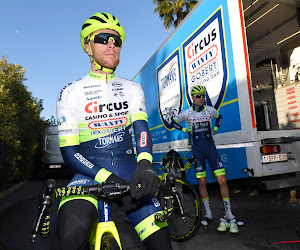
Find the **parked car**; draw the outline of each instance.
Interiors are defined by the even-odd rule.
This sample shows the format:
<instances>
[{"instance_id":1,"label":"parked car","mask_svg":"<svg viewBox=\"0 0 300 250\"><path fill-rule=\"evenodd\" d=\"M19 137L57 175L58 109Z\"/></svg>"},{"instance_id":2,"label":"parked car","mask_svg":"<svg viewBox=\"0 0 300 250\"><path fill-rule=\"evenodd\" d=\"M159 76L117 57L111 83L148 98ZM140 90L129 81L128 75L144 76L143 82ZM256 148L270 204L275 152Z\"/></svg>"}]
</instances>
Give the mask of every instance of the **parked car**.
<instances>
[{"instance_id":1,"label":"parked car","mask_svg":"<svg viewBox=\"0 0 300 250\"><path fill-rule=\"evenodd\" d=\"M42 157L43 169L47 177L56 177L62 175L69 175L73 173L72 169L71 169L65 164L60 150L58 138L58 127L57 125L55 126L48 126L45 128L45 132L43 142L43 153Z\"/></svg>"}]
</instances>

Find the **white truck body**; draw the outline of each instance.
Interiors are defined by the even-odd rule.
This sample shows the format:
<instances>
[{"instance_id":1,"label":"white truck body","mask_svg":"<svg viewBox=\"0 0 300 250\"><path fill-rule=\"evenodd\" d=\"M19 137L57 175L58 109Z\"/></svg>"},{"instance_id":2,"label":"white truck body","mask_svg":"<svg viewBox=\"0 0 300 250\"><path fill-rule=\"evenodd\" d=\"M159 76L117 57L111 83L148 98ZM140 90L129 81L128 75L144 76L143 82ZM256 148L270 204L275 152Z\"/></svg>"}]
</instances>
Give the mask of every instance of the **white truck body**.
<instances>
[{"instance_id":1,"label":"white truck body","mask_svg":"<svg viewBox=\"0 0 300 250\"><path fill-rule=\"evenodd\" d=\"M162 159L170 149L174 149L183 156L191 157L190 148L188 144L187 135L173 128L170 124L171 120L180 112L191 106L190 89L194 86L200 84L205 86L207 90L207 104L213 106L219 111L223 118L221 126L215 137L215 141L218 152L225 166L227 179L235 179L253 177L280 176L284 174L292 174L293 180L288 183L285 178L283 185L280 181L269 185L268 189L299 185L300 181L297 177L300 170L300 130L296 129L285 130L281 129L270 130L268 110L264 113L266 118L264 131L258 131L257 126L255 104L253 90L252 73L250 69L251 62L249 58L245 23L243 2L250 2L245 0L223 0L217 1L201 0L190 13L136 75L133 80L140 83L144 89L150 129L153 143L153 150L154 162ZM268 154L262 154L260 148L264 145L280 146L280 152L275 152ZM193 170L190 170L187 175L189 181L193 184L198 183ZM289 86L277 86L271 90L274 96L280 91L286 93L281 89ZM210 168L207 168L207 182L213 182L217 180L210 176ZM271 2L273 7L283 1L266 1L266 6ZM289 3L297 7L298 1L289 1ZM295 118L293 125L300 121ZM182 125L186 125L183 121Z\"/></svg>"}]
</instances>

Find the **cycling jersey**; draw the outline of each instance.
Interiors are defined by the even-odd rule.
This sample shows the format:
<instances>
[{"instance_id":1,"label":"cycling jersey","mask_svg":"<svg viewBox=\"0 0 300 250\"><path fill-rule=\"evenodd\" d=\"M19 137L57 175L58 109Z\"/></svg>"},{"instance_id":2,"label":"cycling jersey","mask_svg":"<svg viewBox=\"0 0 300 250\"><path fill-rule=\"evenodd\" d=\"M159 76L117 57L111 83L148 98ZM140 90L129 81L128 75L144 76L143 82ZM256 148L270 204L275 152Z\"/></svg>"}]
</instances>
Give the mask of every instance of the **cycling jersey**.
<instances>
[{"instance_id":1,"label":"cycling jersey","mask_svg":"<svg viewBox=\"0 0 300 250\"><path fill-rule=\"evenodd\" d=\"M113 74L108 75L95 74L91 72L88 75L66 85L59 93L57 103L58 130L59 142L64 160L70 166L78 173L91 178L99 182L105 181L111 173L106 167L121 164L132 164L142 159L147 159L152 163L152 144L147 121L147 115L146 111L143 91L140 84L118 77ZM135 137L137 160L133 148L132 134L133 127Z\"/></svg>"},{"instance_id":2,"label":"cycling jersey","mask_svg":"<svg viewBox=\"0 0 300 250\"><path fill-rule=\"evenodd\" d=\"M113 74L107 75L95 74L91 72L86 76L70 83L63 88L58 95L57 108L59 139L62 154L66 163L75 170L76 174L68 185L69 187L81 185L91 185L105 181L112 172L128 182L136 169L137 161L146 159L152 162L152 144L149 131L143 91L140 84L118 77ZM137 209L126 214L142 240L148 237L155 232L167 226L166 222L158 224L154 222L155 213L162 213L161 205L153 195L146 195L141 199ZM104 201L98 201L92 197L75 197L67 197L61 200L60 207L70 200L77 199L84 199L94 204L97 209ZM136 155L134 151L132 136L134 131L136 146Z\"/></svg>"},{"instance_id":3,"label":"cycling jersey","mask_svg":"<svg viewBox=\"0 0 300 250\"><path fill-rule=\"evenodd\" d=\"M195 167L196 176L199 178L206 177L206 168L205 159L208 160L210 165L216 176L225 174L224 167L220 158L218 155L213 139L211 118L217 118L214 130L217 131L221 123L222 116L218 112L216 109L210 106L196 106L194 105L189 108L178 114L174 119L172 123L175 128L183 131L187 130L179 124L177 124L183 121L186 121L188 127L189 135L192 142L192 153L197 159L197 163Z\"/></svg>"},{"instance_id":4,"label":"cycling jersey","mask_svg":"<svg viewBox=\"0 0 300 250\"><path fill-rule=\"evenodd\" d=\"M194 105L189 108L178 114L174 119L173 126L181 131L185 129L178 124L183 121L186 121L188 127L188 131L190 131L192 136L192 141L197 144L202 140L213 140L211 118L219 118L216 123L214 130L217 130L221 123L220 115L216 109L210 106L203 106L203 109L201 111L197 111L194 109L199 109L200 107Z\"/></svg>"}]
</instances>

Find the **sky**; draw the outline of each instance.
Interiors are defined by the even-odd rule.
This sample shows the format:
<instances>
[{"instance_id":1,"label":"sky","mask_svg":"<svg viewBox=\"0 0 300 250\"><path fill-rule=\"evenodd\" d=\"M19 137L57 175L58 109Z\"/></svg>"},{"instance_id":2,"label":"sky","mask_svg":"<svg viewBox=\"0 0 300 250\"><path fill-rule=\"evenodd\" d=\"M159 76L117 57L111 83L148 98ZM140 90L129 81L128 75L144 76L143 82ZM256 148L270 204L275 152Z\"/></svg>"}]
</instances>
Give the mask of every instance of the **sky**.
<instances>
[{"instance_id":1,"label":"sky","mask_svg":"<svg viewBox=\"0 0 300 250\"><path fill-rule=\"evenodd\" d=\"M155 7L152 0L117 0L111 1L89 0L85 1L73 0L55 0L49 1L27 0L0 0L0 56L4 55L9 63L21 65L26 71L24 84L33 96L43 100L44 109L40 116L49 119L52 115L56 117L56 100L59 90L68 83L86 75L90 70L90 63L89 58L81 48L80 39L80 30L84 21L97 12L107 12L117 16L126 33L125 42L121 52L120 63L116 71L116 75L132 80L133 78L171 34L174 28L167 30L163 27L163 22L154 11Z\"/></svg>"}]
</instances>

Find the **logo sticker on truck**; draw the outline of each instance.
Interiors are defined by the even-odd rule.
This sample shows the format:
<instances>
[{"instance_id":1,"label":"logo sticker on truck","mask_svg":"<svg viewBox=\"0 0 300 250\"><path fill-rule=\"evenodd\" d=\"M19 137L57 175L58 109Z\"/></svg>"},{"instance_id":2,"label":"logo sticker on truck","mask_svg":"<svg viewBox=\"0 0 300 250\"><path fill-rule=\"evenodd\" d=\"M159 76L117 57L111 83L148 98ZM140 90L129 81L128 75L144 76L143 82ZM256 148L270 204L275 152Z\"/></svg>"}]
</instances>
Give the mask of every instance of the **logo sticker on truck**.
<instances>
[{"instance_id":1,"label":"logo sticker on truck","mask_svg":"<svg viewBox=\"0 0 300 250\"><path fill-rule=\"evenodd\" d=\"M194 86L199 85L205 86L207 91L207 104L217 109L219 108L224 97L228 76L227 61L223 27L223 23L222 8L219 8L216 12L199 27L194 32L190 37L183 42L182 47L184 64L185 82L185 86L189 105L192 105L192 100L190 95L190 91Z\"/></svg>"},{"instance_id":2,"label":"logo sticker on truck","mask_svg":"<svg viewBox=\"0 0 300 250\"><path fill-rule=\"evenodd\" d=\"M163 62L157 69L158 100L159 104L159 111L161 119L164 125L168 129L172 129L171 123L174 117L178 115L181 110L182 102L183 98L182 97L181 80L180 69L179 52L178 48L174 53Z\"/></svg>"}]
</instances>

